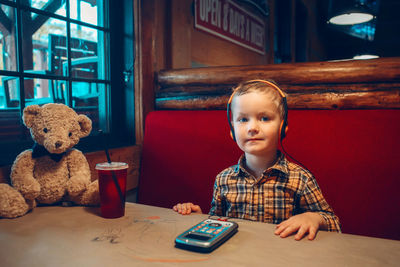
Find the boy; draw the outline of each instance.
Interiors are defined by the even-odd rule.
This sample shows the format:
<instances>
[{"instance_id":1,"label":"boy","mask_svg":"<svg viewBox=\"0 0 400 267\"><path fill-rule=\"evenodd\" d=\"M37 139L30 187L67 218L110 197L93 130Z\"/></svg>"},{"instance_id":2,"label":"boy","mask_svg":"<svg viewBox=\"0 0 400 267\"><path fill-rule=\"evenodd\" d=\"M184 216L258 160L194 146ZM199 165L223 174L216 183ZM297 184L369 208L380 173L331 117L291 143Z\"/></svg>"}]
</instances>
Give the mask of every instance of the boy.
<instances>
[{"instance_id":1,"label":"boy","mask_svg":"<svg viewBox=\"0 0 400 267\"><path fill-rule=\"evenodd\" d=\"M332 209L324 198L314 177L308 170L286 160L285 155L278 150L279 143L287 132L287 107L285 95L277 85L269 81L259 80L252 80L238 85L234 90L228 104L228 120L230 124L232 137L244 153L240 158L238 164L223 170L216 178L211 206L210 215L226 216L278 224L274 234L286 237L296 232L295 239L300 241L308 232L308 239L313 241L319 229L340 232L340 224ZM191 203L179 203L172 208L181 214L202 213L201 208Z\"/></svg>"}]
</instances>

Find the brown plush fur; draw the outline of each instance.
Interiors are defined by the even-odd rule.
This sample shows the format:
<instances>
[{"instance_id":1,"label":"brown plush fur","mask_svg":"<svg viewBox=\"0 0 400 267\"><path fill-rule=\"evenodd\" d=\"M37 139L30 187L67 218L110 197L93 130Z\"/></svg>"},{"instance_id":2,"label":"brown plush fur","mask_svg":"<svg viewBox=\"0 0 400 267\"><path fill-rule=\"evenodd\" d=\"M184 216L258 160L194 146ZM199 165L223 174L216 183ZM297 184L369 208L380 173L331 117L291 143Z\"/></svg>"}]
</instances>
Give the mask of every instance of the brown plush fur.
<instances>
[{"instance_id":1,"label":"brown plush fur","mask_svg":"<svg viewBox=\"0 0 400 267\"><path fill-rule=\"evenodd\" d=\"M73 147L78 143L80 139L89 135L92 128L92 121L86 116L77 114L74 110L63 104L46 104L41 107L37 105L28 106L24 110L23 119L24 123L30 130L33 139L50 153L57 154L65 153L59 161L55 161L49 155L33 158L31 149L26 150L18 155L11 169L11 180L13 187L6 184L0 184L0 217L11 218L22 216L35 207L37 203L51 204L63 201L71 201L79 205L99 205L98 181L91 182L89 165L83 153Z\"/></svg>"}]
</instances>

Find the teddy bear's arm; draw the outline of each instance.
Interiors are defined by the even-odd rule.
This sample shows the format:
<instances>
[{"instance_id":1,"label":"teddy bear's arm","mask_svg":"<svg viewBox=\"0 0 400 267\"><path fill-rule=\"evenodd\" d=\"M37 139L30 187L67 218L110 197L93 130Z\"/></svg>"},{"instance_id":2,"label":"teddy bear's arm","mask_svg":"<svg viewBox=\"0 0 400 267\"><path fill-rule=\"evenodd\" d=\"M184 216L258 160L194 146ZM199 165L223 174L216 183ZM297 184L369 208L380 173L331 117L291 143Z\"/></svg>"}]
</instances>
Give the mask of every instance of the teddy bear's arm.
<instances>
[{"instance_id":1,"label":"teddy bear's arm","mask_svg":"<svg viewBox=\"0 0 400 267\"><path fill-rule=\"evenodd\" d=\"M34 167L34 161L32 158L32 150L25 150L17 156L13 164L11 171L11 181L13 185L23 196L26 199L32 200L39 196L40 192L40 185L33 175Z\"/></svg>"},{"instance_id":2,"label":"teddy bear's arm","mask_svg":"<svg viewBox=\"0 0 400 267\"><path fill-rule=\"evenodd\" d=\"M78 195L84 191L87 187L91 181L91 175L89 165L85 157L81 151L73 149L68 153L68 159L67 163L70 176L67 186L68 193L73 197Z\"/></svg>"}]
</instances>

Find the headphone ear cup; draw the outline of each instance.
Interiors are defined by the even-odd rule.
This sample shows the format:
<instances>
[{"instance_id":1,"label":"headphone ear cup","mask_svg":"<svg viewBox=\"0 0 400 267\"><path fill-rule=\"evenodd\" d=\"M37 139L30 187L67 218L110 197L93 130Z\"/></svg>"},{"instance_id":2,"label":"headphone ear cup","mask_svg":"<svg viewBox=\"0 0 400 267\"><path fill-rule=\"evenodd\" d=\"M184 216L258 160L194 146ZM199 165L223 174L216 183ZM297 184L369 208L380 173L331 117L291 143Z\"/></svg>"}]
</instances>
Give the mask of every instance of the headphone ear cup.
<instances>
[{"instance_id":1,"label":"headphone ear cup","mask_svg":"<svg viewBox=\"0 0 400 267\"><path fill-rule=\"evenodd\" d=\"M283 140L285 138L286 134L285 128L282 127L281 130L281 140Z\"/></svg>"},{"instance_id":2,"label":"headphone ear cup","mask_svg":"<svg viewBox=\"0 0 400 267\"><path fill-rule=\"evenodd\" d=\"M279 128L279 138L281 142L285 136L285 134L283 130L284 126L284 123L286 122L282 121Z\"/></svg>"},{"instance_id":3,"label":"headphone ear cup","mask_svg":"<svg viewBox=\"0 0 400 267\"><path fill-rule=\"evenodd\" d=\"M286 96L285 95L282 99L283 106L284 112L284 116L281 127L281 141L285 138L287 130L288 130L288 109Z\"/></svg>"},{"instance_id":4,"label":"headphone ear cup","mask_svg":"<svg viewBox=\"0 0 400 267\"><path fill-rule=\"evenodd\" d=\"M230 132L230 136L236 143L236 140L233 130L231 130Z\"/></svg>"},{"instance_id":5,"label":"headphone ear cup","mask_svg":"<svg viewBox=\"0 0 400 267\"><path fill-rule=\"evenodd\" d=\"M232 99L233 95L233 93L228 101L227 106L227 117L230 130L230 135L232 139L236 142L235 136L234 133L233 126L231 122L230 109L231 109L230 106Z\"/></svg>"},{"instance_id":6,"label":"headphone ear cup","mask_svg":"<svg viewBox=\"0 0 400 267\"><path fill-rule=\"evenodd\" d=\"M286 136L286 133L288 129L288 127L287 120L283 120L280 127L280 138L281 142Z\"/></svg>"}]
</instances>

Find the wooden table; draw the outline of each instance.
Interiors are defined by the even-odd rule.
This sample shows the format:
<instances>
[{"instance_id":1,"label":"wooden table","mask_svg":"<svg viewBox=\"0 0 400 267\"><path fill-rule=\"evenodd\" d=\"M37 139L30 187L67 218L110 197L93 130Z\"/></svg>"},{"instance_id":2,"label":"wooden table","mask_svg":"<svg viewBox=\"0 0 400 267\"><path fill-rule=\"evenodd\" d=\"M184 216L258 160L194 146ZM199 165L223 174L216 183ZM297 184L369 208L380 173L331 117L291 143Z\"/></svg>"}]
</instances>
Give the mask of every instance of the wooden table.
<instances>
[{"instance_id":1,"label":"wooden table","mask_svg":"<svg viewBox=\"0 0 400 267\"><path fill-rule=\"evenodd\" d=\"M98 208L78 207L38 207L32 212L18 219L0 219L0 266L97 266L151 266L155 265L170 266L237 266L383 266L400 266L400 241L389 240L344 234L320 232L314 241L303 240L295 241L293 236L283 239L274 235L274 225L240 220L235 220L239 225L239 232L224 244L212 253L204 254L174 248L174 238L194 224L207 217L207 215L194 215L182 216L168 209L137 204L127 203L125 216L117 219L104 219L100 217Z\"/></svg>"}]
</instances>

